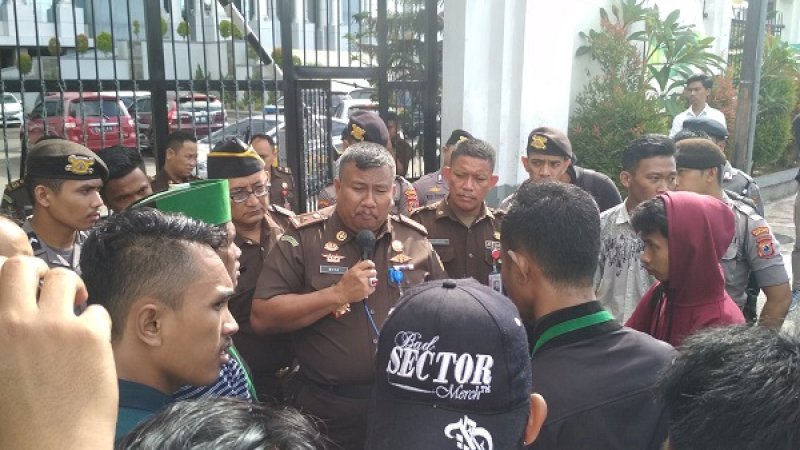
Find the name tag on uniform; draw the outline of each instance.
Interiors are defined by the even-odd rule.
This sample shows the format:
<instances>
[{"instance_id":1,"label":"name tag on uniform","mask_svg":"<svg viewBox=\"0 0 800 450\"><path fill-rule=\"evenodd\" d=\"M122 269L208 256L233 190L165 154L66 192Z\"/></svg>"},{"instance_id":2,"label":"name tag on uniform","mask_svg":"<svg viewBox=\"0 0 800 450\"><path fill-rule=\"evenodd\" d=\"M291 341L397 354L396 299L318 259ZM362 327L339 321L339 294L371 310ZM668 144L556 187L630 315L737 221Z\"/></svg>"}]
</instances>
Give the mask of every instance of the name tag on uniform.
<instances>
[{"instance_id":1,"label":"name tag on uniform","mask_svg":"<svg viewBox=\"0 0 800 450\"><path fill-rule=\"evenodd\" d=\"M320 273L323 274L345 274L348 269L347 267L339 266L320 265Z\"/></svg>"},{"instance_id":2,"label":"name tag on uniform","mask_svg":"<svg viewBox=\"0 0 800 450\"><path fill-rule=\"evenodd\" d=\"M449 239L436 239L428 238L429 242L434 246L446 246L450 245Z\"/></svg>"}]
</instances>

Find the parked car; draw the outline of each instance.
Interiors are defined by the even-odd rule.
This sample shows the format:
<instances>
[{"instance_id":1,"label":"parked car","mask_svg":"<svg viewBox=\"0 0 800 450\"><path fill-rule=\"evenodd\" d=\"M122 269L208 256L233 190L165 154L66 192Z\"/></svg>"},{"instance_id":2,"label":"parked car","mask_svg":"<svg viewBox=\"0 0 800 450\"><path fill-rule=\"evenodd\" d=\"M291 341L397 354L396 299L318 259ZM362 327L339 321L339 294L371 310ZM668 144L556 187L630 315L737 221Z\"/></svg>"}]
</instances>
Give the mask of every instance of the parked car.
<instances>
[{"instance_id":1,"label":"parked car","mask_svg":"<svg viewBox=\"0 0 800 450\"><path fill-rule=\"evenodd\" d=\"M27 138L27 144L32 145L45 136L58 136L84 145L94 151L111 146L136 147L136 139L134 122L121 100L112 95L92 93L65 92L61 94L53 94L45 96L33 108L24 127L20 131L20 139Z\"/></svg>"},{"instance_id":2,"label":"parked car","mask_svg":"<svg viewBox=\"0 0 800 450\"><path fill-rule=\"evenodd\" d=\"M6 126L14 125L19 126L23 123L23 108L21 103L17 97L9 92L2 95L2 108L0 118Z\"/></svg>"},{"instance_id":3,"label":"parked car","mask_svg":"<svg viewBox=\"0 0 800 450\"><path fill-rule=\"evenodd\" d=\"M167 108L168 112L167 119L170 133L179 130L191 132L199 138L210 134L222 128L227 118L227 114L222 103L215 95L199 93L181 93L177 95L173 92L167 94L168 100ZM148 95L137 99L131 108L136 121L142 148L149 148L154 138L154 129L152 129L152 97Z\"/></svg>"},{"instance_id":4,"label":"parked car","mask_svg":"<svg viewBox=\"0 0 800 450\"><path fill-rule=\"evenodd\" d=\"M368 99L344 99L337 107L334 111L333 118L347 122L351 114L356 111L361 110L373 111L373 112L378 113L379 109L378 103Z\"/></svg>"}]
</instances>

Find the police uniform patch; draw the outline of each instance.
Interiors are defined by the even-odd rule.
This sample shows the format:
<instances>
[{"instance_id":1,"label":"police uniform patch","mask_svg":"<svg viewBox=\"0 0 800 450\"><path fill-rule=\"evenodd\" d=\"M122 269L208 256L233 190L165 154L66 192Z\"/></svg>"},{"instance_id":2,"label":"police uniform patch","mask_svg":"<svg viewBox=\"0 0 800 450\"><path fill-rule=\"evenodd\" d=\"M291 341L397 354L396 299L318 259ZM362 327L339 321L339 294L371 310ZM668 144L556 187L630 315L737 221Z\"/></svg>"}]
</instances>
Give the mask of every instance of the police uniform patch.
<instances>
[{"instance_id":1,"label":"police uniform patch","mask_svg":"<svg viewBox=\"0 0 800 450\"><path fill-rule=\"evenodd\" d=\"M542 150L546 149L547 141L547 137L540 135L534 135L531 139L531 146L536 149L541 150Z\"/></svg>"},{"instance_id":2,"label":"police uniform patch","mask_svg":"<svg viewBox=\"0 0 800 450\"><path fill-rule=\"evenodd\" d=\"M771 238L759 240L757 245L758 249L758 254L759 258L763 259L767 259L771 258L776 255L774 244Z\"/></svg>"},{"instance_id":3,"label":"police uniform patch","mask_svg":"<svg viewBox=\"0 0 800 450\"><path fill-rule=\"evenodd\" d=\"M326 251L333 252L337 251L340 247L334 242L330 241L324 244L324 248Z\"/></svg>"},{"instance_id":4,"label":"police uniform patch","mask_svg":"<svg viewBox=\"0 0 800 450\"><path fill-rule=\"evenodd\" d=\"M429 242L434 246L446 246L450 245L450 240L445 238L429 238Z\"/></svg>"},{"instance_id":5,"label":"police uniform patch","mask_svg":"<svg viewBox=\"0 0 800 450\"><path fill-rule=\"evenodd\" d=\"M412 258L406 255L402 254L399 254L389 259L392 262L399 264L404 264L411 260Z\"/></svg>"},{"instance_id":6,"label":"police uniform patch","mask_svg":"<svg viewBox=\"0 0 800 450\"><path fill-rule=\"evenodd\" d=\"M321 255L325 258L326 262L336 264L340 263L344 258L345 260L345 256L331 253L325 253Z\"/></svg>"},{"instance_id":7,"label":"police uniform patch","mask_svg":"<svg viewBox=\"0 0 800 450\"><path fill-rule=\"evenodd\" d=\"M343 274L347 272L347 267L339 266L320 265L320 273L323 274Z\"/></svg>"},{"instance_id":8,"label":"police uniform patch","mask_svg":"<svg viewBox=\"0 0 800 450\"><path fill-rule=\"evenodd\" d=\"M70 172L76 175L86 175L93 174L95 170L91 167L96 163L94 159L89 157L76 155L68 155L68 162L70 163L65 166L65 171Z\"/></svg>"},{"instance_id":9,"label":"police uniform patch","mask_svg":"<svg viewBox=\"0 0 800 450\"><path fill-rule=\"evenodd\" d=\"M298 247L299 243L296 239L296 238L290 235L286 234L285 234L281 236L280 240L286 242L287 242L293 247Z\"/></svg>"},{"instance_id":10,"label":"police uniform patch","mask_svg":"<svg viewBox=\"0 0 800 450\"><path fill-rule=\"evenodd\" d=\"M761 226L755 228L751 231L752 235L757 237L763 235L768 234L770 230L768 227Z\"/></svg>"},{"instance_id":11,"label":"police uniform patch","mask_svg":"<svg viewBox=\"0 0 800 450\"><path fill-rule=\"evenodd\" d=\"M496 249L500 249L501 246L500 242L495 241L491 240L486 240L485 243L485 248L491 250Z\"/></svg>"},{"instance_id":12,"label":"police uniform patch","mask_svg":"<svg viewBox=\"0 0 800 450\"><path fill-rule=\"evenodd\" d=\"M412 187L408 187L404 192L407 202L407 206L409 215L413 210L419 206L417 194L416 190Z\"/></svg>"}]
</instances>

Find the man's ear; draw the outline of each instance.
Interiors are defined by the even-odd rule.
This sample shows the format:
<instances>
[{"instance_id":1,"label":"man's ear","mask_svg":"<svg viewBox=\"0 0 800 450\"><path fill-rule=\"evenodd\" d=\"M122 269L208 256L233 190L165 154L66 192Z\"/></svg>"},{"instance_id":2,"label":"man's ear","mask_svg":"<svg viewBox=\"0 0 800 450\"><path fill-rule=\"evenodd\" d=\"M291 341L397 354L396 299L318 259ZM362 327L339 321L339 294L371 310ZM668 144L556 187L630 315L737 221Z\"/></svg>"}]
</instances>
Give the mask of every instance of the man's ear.
<instances>
[{"instance_id":1,"label":"man's ear","mask_svg":"<svg viewBox=\"0 0 800 450\"><path fill-rule=\"evenodd\" d=\"M631 181L633 177L633 175L629 172L624 170L620 172L620 180L622 185L627 189L629 189Z\"/></svg>"},{"instance_id":2,"label":"man's ear","mask_svg":"<svg viewBox=\"0 0 800 450\"><path fill-rule=\"evenodd\" d=\"M449 166L444 166L442 169L442 174L445 181L449 183L451 175L451 167Z\"/></svg>"},{"instance_id":3,"label":"man's ear","mask_svg":"<svg viewBox=\"0 0 800 450\"><path fill-rule=\"evenodd\" d=\"M141 305L134 310L135 331L138 338L147 345L154 347L161 346L163 342L162 325L165 306L155 303L149 302Z\"/></svg>"},{"instance_id":4,"label":"man's ear","mask_svg":"<svg viewBox=\"0 0 800 450\"><path fill-rule=\"evenodd\" d=\"M530 261L524 254L517 252L513 250L507 250L507 254L509 258L513 263L512 273L516 276L520 277L524 282L528 277L529 265Z\"/></svg>"},{"instance_id":5,"label":"man's ear","mask_svg":"<svg viewBox=\"0 0 800 450\"><path fill-rule=\"evenodd\" d=\"M534 393L530 395L530 411L524 434L524 441L525 445L529 445L534 442L540 432L547 415L547 405L543 397L540 394Z\"/></svg>"},{"instance_id":6,"label":"man's ear","mask_svg":"<svg viewBox=\"0 0 800 450\"><path fill-rule=\"evenodd\" d=\"M34 204L38 203L45 207L49 207L52 202L51 195L54 192L49 188L43 185L37 185L34 189L33 194L34 192Z\"/></svg>"}]
</instances>

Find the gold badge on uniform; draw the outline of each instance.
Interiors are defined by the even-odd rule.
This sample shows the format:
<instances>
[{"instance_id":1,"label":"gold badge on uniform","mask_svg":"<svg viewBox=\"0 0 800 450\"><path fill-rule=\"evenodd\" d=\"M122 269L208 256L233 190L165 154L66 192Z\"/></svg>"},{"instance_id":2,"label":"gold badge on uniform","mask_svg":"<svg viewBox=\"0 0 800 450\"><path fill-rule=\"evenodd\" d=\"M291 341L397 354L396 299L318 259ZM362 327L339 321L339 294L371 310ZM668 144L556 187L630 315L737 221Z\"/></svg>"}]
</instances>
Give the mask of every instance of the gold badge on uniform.
<instances>
[{"instance_id":1,"label":"gold badge on uniform","mask_svg":"<svg viewBox=\"0 0 800 450\"><path fill-rule=\"evenodd\" d=\"M470 139L466 136L463 136L463 135L458 138L457 144L461 144L460 143L468 140Z\"/></svg>"},{"instance_id":2,"label":"gold badge on uniform","mask_svg":"<svg viewBox=\"0 0 800 450\"><path fill-rule=\"evenodd\" d=\"M441 191L441 187L440 189L438 186L434 186L429 189L429 192L431 192L435 193Z\"/></svg>"},{"instance_id":3,"label":"gold badge on uniform","mask_svg":"<svg viewBox=\"0 0 800 450\"><path fill-rule=\"evenodd\" d=\"M362 141L364 140L364 136L366 132L364 129L355 124L352 124L352 129L351 133L352 137L356 139L358 141Z\"/></svg>"},{"instance_id":4,"label":"gold badge on uniform","mask_svg":"<svg viewBox=\"0 0 800 450\"><path fill-rule=\"evenodd\" d=\"M403 246L402 242L398 240L394 240L391 245L391 246L394 251L398 253L402 253L404 249Z\"/></svg>"},{"instance_id":5,"label":"gold badge on uniform","mask_svg":"<svg viewBox=\"0 0 800 450\"><path fill-rule=\"evenodd\" d=\"M391 262L399 264L404 264L411 260L412 258L406 255L402 254L399 254L389 259Z\"/></svg>"},{"instance_id":6,"label":"gold badge on uniform","mask_svg":"<svg viewBox=\"0 0 800 450\"><path fill-rule=\"evenodd\" d=\"M336 239L341 242L346 240L348 236L346 232L344 231L338 231L336 235Z\"/></svg>"},{"instance_id":7,"label":"gold badge on uniform","mask_svg":"<svg viewBox=\"0 0 800 450\"><path fill-rule=\"evenodd\" d=\"M326 251L333 252L337 251L339 248L339 246L334 242L330 241L326 243L325 242L324 248Z\"/></svg>"},{"instance_id":8,"label":"gold badge on uniform","mask_svg":"<svg viewBox=\"0 0 800 450\"><path fill-rule=\"evenodd\" d=\"M95 163L94 159L90 157L75 155L68 155L68 162L70 163L65 166L65 171L70 172L76 175L86 175L94 173L94 169L92 167Z\"/></svg>"},{"instance_id":9,"label":"gold badge on uniform","mask_svg":"<svg viewBox=\"0 0 800 450\"><path fill-rule=\"evenodd\" d=\"M328 253L326 254L322 254L322 255L326 260L326 262L331 263L337 264L341 262L346 257L344 256L336 254Z\"/></svg>"},{"instance_id":10,"label":"gold badge on uniform","mask_svg":"<svg viewBox=\"0 0 800 450\"><path fill-rule=\"evenodd\" d=\"M543 150L547 148L546 147L548 141L547 137L540 135L534 135L531 139L531 143L530 145L534 148L539 150Z\"/></svg>"}]
</instances>

